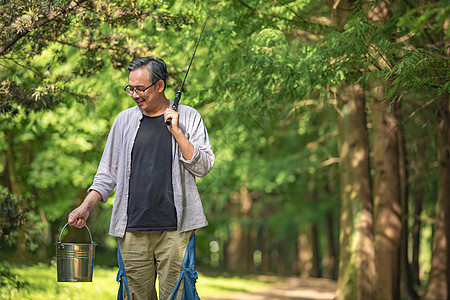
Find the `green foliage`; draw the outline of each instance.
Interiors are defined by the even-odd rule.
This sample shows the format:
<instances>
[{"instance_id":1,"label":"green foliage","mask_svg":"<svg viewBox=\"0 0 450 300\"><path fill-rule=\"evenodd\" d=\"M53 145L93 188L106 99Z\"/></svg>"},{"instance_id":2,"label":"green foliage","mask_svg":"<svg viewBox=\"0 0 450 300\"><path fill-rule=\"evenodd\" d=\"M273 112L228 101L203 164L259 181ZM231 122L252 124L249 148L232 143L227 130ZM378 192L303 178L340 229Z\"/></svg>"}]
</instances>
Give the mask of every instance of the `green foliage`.
<instances>
[{"instance_id":1,"label":"green foliage","mask_svg":"<svg viewBox=\"0 0 450 300\"><path fill-rule=\"evenodd\" d=\"M391 88L386 95L386 99L394 99L396 95L405 91L412 93L420 92L425 86L429 92L425 99L431 99L450 94L450 84L449 86L450 76L447 71L450 67L450 61L446 56L446 49L441 50L437 49L426 50L422 49L415 49L408 51L402 51L401 59L390 69L384 69L369 75L366 79L371 80L375 79L380 80L391 80Z\"/></svg>"},{"instance_id":2,"label":"green foliage","mask_svg":"<svg viewBox=\"0 0 450 300\"><path fill-rule=\"evenodd\" d=\"M226 6L217 6L212 12L216 21L214 43L210 42L207 61L215 61L215 65L207 65L214 77L210 91L206 96L212 103L204 110L216 156L216 164L211 174L199 182L208 214L214 222L213 228L204 228L222 248L231 232L229 223L238 223L248 229L272 236L270 247L275 248L283 241L283 247L294 249L300 228L323 218L323 214L336 207L308 201L308 190L309 172L317 172L320 186L330 181L323 179L329 168L320 166L323 161L337 156L337 136L328 134L336 131L335 124L325 121L335 119L335 111L316 98L327 95L326 89L328 82L323 74L323 57L315 56L317 52L311 41L305 41L302 45L288 33L293 23L297 24L301 9L309 11L314 9L316 4L298 0L285 5L279 3L251 1L245 4L229 1L232 11ZM242 203L232 200L242 188L248 189L251 196L251 210L245 216L240 213ZM333 196L323 201L336 204L337 197ZM327 26L318 26L314 29L325 31ZM311 23L304 22L302 26L311 28ZM323 135L324 139L316 142L317 137ZM291 246L285 241L293 241Z\"/></svg>"},{"instance_id":3,"label":"green foliage","mask_svg":"<svg viewBox=\"0 0 450 300\"><path fill-rule=\"evenodd\" d=\"M87 91L75 91L67 86L74 78L92 76L109 64L116 68L124 68L133 57L146 55L147 51L155 48L154 39L148 38L155 29L165 30L171 28L180 30L195 22L197 18L194 11L181 10L177 12L170 10L166 1L85 1L72 2L68 1L28 1L24 0L7 2L0 12L0 70L2 70L0 78L0 112L13 117L20 109L31 111L54 108L60 103L68 104L73 99L84 102L97 96ZM77 55L76 65L55 76L55 67L69 59L64 46L69 46ZM36 63L36 58L44 53L49 59L44 63Z\"/></svg>"},{"instance_id":4,"label":"green foliage","mask_svg":"<svg viewBox=\"0 0 450 300\"><path fill-rule=\"evenodd\" d=\"M0 185L0 241L2 244L5 243L10 245L14 243L17 236L17 232L22 228L24 224L27 220L27 214L30 209L27 205L27 201L19 198L12 194L4 187ZM10 278L7 273L0 275L0 277Z\"/></svg>"},{"instance_id":5,"label":"green foliage","mask_svg":"<svg viewBox=\"0 0 450 300\"><path fill-rule=\"evenodd\" d=\"M16 274L13 274L10 270L6 269L2 269L0 272L0 296L4 299L12 299L14 294L16 294L20 291L28 291L29 283L25 280Z\"/></svg>"},{"instance_id":6,"label":"green foliage","mask_svg":"<svg viewBox=\"0 0 450 300\"><path fill-rule=\"evenodd\" d=\"M450 2L447 0L443 1L432 1L435 3L424 4L406 11L399 19L398 26L408 28L412 34L423 37L423 36L436 35L440 35L443 42L449 38L450 38L450 28L444 24L448 21L450 13ZM447 31L442 31L445 27Z\"/></svg>"}]
</instances>

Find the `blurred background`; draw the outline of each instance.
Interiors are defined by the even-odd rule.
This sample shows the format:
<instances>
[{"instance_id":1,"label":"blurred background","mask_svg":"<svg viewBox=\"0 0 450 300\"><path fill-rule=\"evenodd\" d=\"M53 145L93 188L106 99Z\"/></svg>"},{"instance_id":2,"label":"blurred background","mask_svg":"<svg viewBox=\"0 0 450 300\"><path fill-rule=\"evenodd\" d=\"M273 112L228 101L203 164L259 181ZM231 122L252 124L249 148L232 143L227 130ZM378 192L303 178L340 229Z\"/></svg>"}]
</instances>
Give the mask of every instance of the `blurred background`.
<instances>
[{"instance_id":1,"label":"blurred background","mask_svg":"<svg viewBox=\"0 0 450 300\"><path fill-rule=\"evenodd\" d=\"M0 9L0 279L2 296L19 298L29 291L38 289L26 275L28 268L54 268L56 241L70 211L81 203L96 171L110 127L119 112L135 104L123 89L127 84L127 64L137 57L150 56L165 59L170 76L165 94L172 100L183 79L203 24L207 23L184 88L181 103L194 107L201 113L208 130L216 160L215 166L209 175L197 181L210 226L197 231L197 264L200 271L210 277L259 275L326 278L336 283L336 299L448 299L450 287L450 200L449 1L398 0L362 1L341 0L313 1L306 0L242 1L83 0L13 1L4 0ZM87 222L97 246L95 264L106 269L116 267L116 239L107 235L114 194L107 203L95 206ZM85 234L82 230L71 229L68 237Z\"/></svg>"}]
</instances>

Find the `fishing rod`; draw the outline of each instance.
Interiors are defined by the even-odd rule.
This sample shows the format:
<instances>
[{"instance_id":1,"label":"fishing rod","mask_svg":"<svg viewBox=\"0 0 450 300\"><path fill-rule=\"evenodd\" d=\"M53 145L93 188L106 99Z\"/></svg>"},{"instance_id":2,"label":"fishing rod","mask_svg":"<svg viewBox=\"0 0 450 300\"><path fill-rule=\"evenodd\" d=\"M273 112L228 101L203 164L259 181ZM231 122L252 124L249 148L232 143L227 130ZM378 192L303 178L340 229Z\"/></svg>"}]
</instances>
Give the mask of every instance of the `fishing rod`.
<instances>
[{"instance_id":1,"label":"fishing rod","mask_svg":"<svg viewBox=\"0 0 450 300\"><path fill-rule=\"evenodd\" d=\"M204 30L207 22L207 20L206 20L203 26L201 33L199 37L195 48L191 59L184 78L180 87L180 88L176 94L172 107L173 110L177 111L182 92L183 87L187 77L192 63L198 46ZM172 118L168 118L165 123L169 126L170 126L172 122Z\"/></svg>"}]
</instances>

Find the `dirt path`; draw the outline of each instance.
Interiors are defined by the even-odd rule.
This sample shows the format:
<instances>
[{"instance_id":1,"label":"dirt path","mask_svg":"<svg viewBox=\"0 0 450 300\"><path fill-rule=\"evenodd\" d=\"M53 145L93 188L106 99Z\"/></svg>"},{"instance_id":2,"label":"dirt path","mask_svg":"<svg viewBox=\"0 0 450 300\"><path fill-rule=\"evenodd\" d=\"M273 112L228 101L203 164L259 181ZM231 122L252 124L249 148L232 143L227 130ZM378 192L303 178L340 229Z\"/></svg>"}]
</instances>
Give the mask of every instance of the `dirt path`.
<instances>
[{"instance_id":1,"label":"dirt path","mask_svg":"<svg viewBox=\"0 0 450 300\"><path fill-rule=\"evenodd\" d=\"M283 283L276 284L269 289L254 293L230 293L226 295L201 297L205 300L333 300L336 287L336 282L328 279L309 278L287 277Z\"/></svg>"}]
</instances>

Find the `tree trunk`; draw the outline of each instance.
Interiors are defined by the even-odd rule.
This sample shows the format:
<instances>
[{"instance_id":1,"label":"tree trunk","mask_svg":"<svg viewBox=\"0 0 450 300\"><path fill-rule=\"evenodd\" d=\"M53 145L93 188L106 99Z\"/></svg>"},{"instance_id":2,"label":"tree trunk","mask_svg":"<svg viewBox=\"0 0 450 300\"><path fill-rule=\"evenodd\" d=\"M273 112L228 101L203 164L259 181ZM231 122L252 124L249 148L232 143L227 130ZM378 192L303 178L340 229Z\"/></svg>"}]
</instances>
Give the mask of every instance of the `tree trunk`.
<instances>
[{"instance_id":1,"label":"tree trunk","mask_svg":"<svg viewBox=\"0 0 450 300\"><path fill-rule=\"evenodd\" d=\"M249 270L252 272L256 272L261 267L255 263L255 256L254 258L255 251L259 249L258 246L258 230L255 229L255 226L251 226L250 229L248 237L248 252Z\"/></svg>"},{"instance_id":2,"label":"tree trunk","mask_svg":"<svg viewBox=\"0 0 450 300\"><path fill-rule=\"evenodd\" d=\"M242 228L241 224L237 223L238 222L234 222L229 225L230 233L231 231L227 245L226 251L227 253L226 258L226 268L229 270L236 271L243 268L240 264L241 260L241 252Z\"/></svg>"},{"instance_id":3,"label":"tree trunk","mask_svg":"<svg viewBox=\"0 0 450 300\"><path fill-rule=\"evenodd\" d=\"M248 272L253 261L251 254L250 256L249 228L243 225L238 221L230 224L230 229L231 233L227 247L227 267L229 270L240 271L244 271ZM234 214L237 216L233 219L242 220L249 219L249 214L252 203L252 199L247 189L243 187L240 191L241 192L230 199L236 204L238 208Z\"/></svg>"},{"instance_id":4,"label":"tree trunk","mask_svg":"<svg viewBox=\"0 0 450 300\"><path fill-rule=\"evenodd\" d=\"M438 135L439 143L438 149L440 149L438 159L440 162L438 188L438 200L444 202L445 214L445 228L446 238L448 242L447 251L447 262L446 266L447 284L447 297L450 297L450 205L449 201L450 189L450 121L450 99L448 98L444 100L441 112L441 123L443 125L438 127L439 131Z\"/></svg>"},{"instance_id":5,"label":"tree trunk","mask_svg":"<svg viewBox=\"0 0 450 300\"><path fill-rule=\"evenodd\" d=\"M450 206L449 202L450 188L450 103L449 99L445 99L440 102L437 127L438 135L438 190L436 214L437 218L434 229L434 238L432 250L432 257L430 277L429 282L425 296L426 300L444 299L448 299L450 286L449 282L450 246L449 248L450 234Z\"/></svg>"},{"instance_id":6,"label":"tree trunk","mask_svg":"<svg viewBox=\"0 0 450 300\"><path fill-rule=\"evenodd\" d=\"M401 234L401 214L399 180L397 122L394 105L389 106L389 102L384 99L384 92L382 86L376 94L380 95L379 99L374 98L373 111L374 155L375 178L374 180L374 230L375 252L375 267L376 271L375 284L375 299L390 300L399 299L399 269L400 263L399 259Z\"/></svg>"},{"instance_id":7,"label":"tree trunk","mask_svg":"<svg viewBox=\"0 0 450 300\"><path fill-rule=\"evenodd\" d=\"M372 115L373 115L374 161L375 176L374 181L374 231L375 253L375 268L376 272L375 283L375 299L386 300L400 299L400 249L402 233L402 221L399 161L398 125L395 110L395 103L389 103L390 99L385 98L385 87L386 83L373 82L377 88L374 95ZM379 1L364 1L371 6L367 16L373 24L379 24L388 21L391 15L392 0L383 0ZM390 68L390 59L380 55L377 64L386 69ZM407 249L405 247L405 257Z\"/></svg>"},{"instance_id":8,"label":"tree trunk","mask_svg":"<svg viewBox=\"0 0 450 300\"><path fill-rule=\"evenodd\" d=\"M1 156L2 160L3 172L1 172L2 180L2 185L8 189L10 192L12 189L12 187L10 179L10 162L11 162L8 158L10 145L7 142L7 148L3 151ZM8 138L6 133L6 139L8 142Z\"/></svg>"},{"instance_id":9,"label":"tree trunk","mask_svg":"<svg viewBox=\"0 0 450 300\"><path fill-rule=\"evenodd\" d=\"M298 266L300 273L301 276L305 276L307 277L311 276L311 275L313 268L313 253L311 244L309 234L304 232L300 232L298 238Z\"/></svg>"},{"instance_id":10,"label":"tree trunk","mask_svg":"<svg viewBox=\"0 0 450 300\"><path fill-rule=\"evenodd\" d=\"M324 270L323 274L324 278L327 278L335 280L337 277L337 252L335 240L334 221L334 216L332 211L329 211L325 217L325 222L326 246L326 254L323 262L324 266ZM334 184L332 180L335 176L335 169L330 169L327 176L329 179L329 181L325 187L326 195L330 195L336 192Z\"/></svg>"},{"instance_id":11,"label":"tree trunk","mask_svg":"<svg viewBox=\"0 0 450 300\"><path fill-rule=\"evenodd\" d=\"M402 223L401 235L400 258L400 293L402 299L418 299L418 296L414 288L411 271L410 263L408 257L409 233L409 212L409 187L408 182L409 182L408 162L406 152L405 136L404 135L403 127L399 124L398 127L398 137L399 165L400 193L402 217L401 219Z\"/></svg>"},{"instance_id":12,"label":"tree trunk","mask_svg":"<svg viewBox=\"0 0 450 300\"><path fill-rule=\"evenodd\" d=\"M340 182L341 200L340 241L340 251L338 283L336 295L336 299L373 299L373 285L375 276L372 222L371 180L370 176L369 147L365 110L365 91L360 85L344 86L339 89L338 97L342 105L342 117L339 123Z\"/></svg>"},{"instance_id":13,"label":"tree trunk","mask_svg":"<svg viewBox=\"0 0 450 300\"><path fill-rule=\"evenodd\" d=\"M421 283L419 264L420 243L421 221L420 217L422 210L422 204L424 196L424 192L423 188L419 188L415 195L414 200L414 222L412 232L412 251L411 268L412 280L413 284L419 286Z\"/></svg>"},{"instance_id":14,"label":"tree trunk","mask_svg":"<svg viewBox=\"0 0 450 300\"><path fill-rule=\"evenodd\" d=\"M19 197L20 193L20 188L19 184L20 180L18 180L14 164L17 160L17 150L14 146L14 135L12 131L6 131L5 133L6 147L5 152L5 157L3 160L4 164L3 177L3 183L10 193L11 193ZM20 257L23 259L28 255L27 251L25 247L26 239L26 235L23 228L21 226L17 231L16 249L18 257Z\"/></svg>"},{"instance_id":15,"label":"tree trunk","mask_svg":"<svg viewBox=\"0 0 450 300\"><path fill-rule=\"evenodd\" d=\"M270 248L269 246L270 242L270 238L269 233L265 232L261 234L262 236L262 242L261 247L262 257L261 268L263 272L269 272L270 270Z\"/></svg>"},{"instance_id":16,"label":"tree trunk","mask_svg":"<svg viewBox=\"0 0 450 300\"><path fill-rule=\"evenodd\" d=\"M326 239L327 240L326 247L326 255L324 258L324 268L323 277L330 279L336 279L336 249L334 239L334 229L333 231L334 225L333 216L331 212L327 212L325 219L325 223Z\"/></svg>"},{"instance_id":17,"label":"tree trunk","mask_svg":"<svg viewBox=\"0 0 450 300\"><path fill-rule=\"evenodd\" d=\"M286 258L287 257L286 248L283 242L281 242L281 241L277 243L276 251L274 257L273 257L275 261L276 267L276 273L281 274L286 274L287 270L288 270Z\"/></svg>"},{"instance_id":18,"label":"tree trunk","mask_svg":"<svg viewBox=\"0 0 450 300\"><path fill-rule=\"evenodd\" d=\"M311 249L312 257L312 267L308 276L317 278L321 277L320 263L319 238L319 231L316 222L312 222L309 228L310 245ZM309 190L308 195L308 202L310 202L312 207L316 206L319 199L317 190L316 185L316 180L315 175L311 174L309 179L308 190Z\"/></svg>"},{"instance_id":19,"label":"tree trunk","mask_svg":"<svg viewBox=\"0 0 450 300\"><path fill-rule=\"evenodd\" d=\"M4 184L9 190L12 194L18 195L20 194L18 181L17 180L13 163L17 160L16 157L18 154L14 155L18 149L14 149L14 139L12 131L6 131L5 133L6 145L4 162L3 181Z\"/></svg>"},{"instance_id":20,"label":"tree trunk","mask_svg":"<svg viewBox=\"0 0 450 300\"><path fill-rule=\"evenodd\" d=\"M421 225L421 221L422 205L425 195L424 189L422 185L418 185L414 195L414 211L413 215L414 217L414 221L412 231L412 248L411 271L413 284L419 286L421 283L419 264L420 241ZM417 152L420 154L415 157L416 166L416 172L417 174L415 182L419 183L424 180L423 174L425 170L426 159L424 153L425 153L426 145L423 141L418 146L419 151Z\"/></svg>"},{"instance_id":21,"label":"tree trunk","mask_svg":"<svg viewBox=\"0 0 450 300\"><path fill-rule=\"evenodd\" d=\"M311 225L311 242L313 258L313 263L311 272L310 277L320 278L321 276L320 262L319 243L319 233L317 223L316 225L315 223Z\"/></svg>"}]
</instances>

